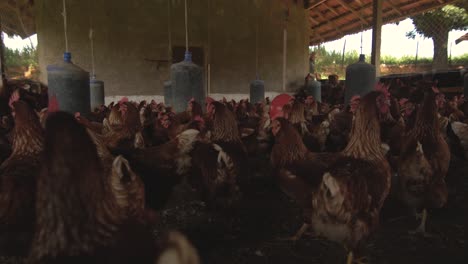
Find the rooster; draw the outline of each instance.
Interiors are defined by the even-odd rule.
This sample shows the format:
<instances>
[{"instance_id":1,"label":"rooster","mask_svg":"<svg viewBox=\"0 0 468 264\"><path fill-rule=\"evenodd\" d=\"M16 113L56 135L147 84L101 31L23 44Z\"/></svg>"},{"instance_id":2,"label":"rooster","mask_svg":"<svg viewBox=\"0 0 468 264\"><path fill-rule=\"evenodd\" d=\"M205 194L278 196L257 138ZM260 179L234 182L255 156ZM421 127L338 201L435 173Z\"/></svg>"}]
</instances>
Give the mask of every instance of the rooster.
<instances>
[{"instance_id":1,"label":"rooster","mask_svg":"<svg viewBox=\"0 0 468 264\"><path fill-rule=\"evenodd\" d=\"M31 240L31 235L34 229L35 213L35 204L36 182L40 168L40 155L43 149L43 131L38 118L34 110L25 102L20 100L18 92L14 92L9 103L15 123L13 133L12 153L9 157L0 167L0 249L5 250L4 254L24 256L28 252Z\"/></svg>"},{"instance_id":2,"label":"rooster","mask_svg":"<svg viewBox=\"0 0 468 264\"><path fill-rule=\"evenodd\" d=\"M414 127L407 132L404 139L398 165L399 185L399 195L402 201L408 206L414 210L423 209L421 223L415 232L425 234L425 230L427 217L427 208L438 208L442 207L446 204L448 195L445 181L445 177L448 171L450 160L450 153L449 148L440 131L437 109L437 90L433 88L426 91L422 104L418 110Z\"/></svg>"},{"instance_id":3,"label":"rooster","mask_svg":"<svg viewBox=\"0 0 468 264\"><path fill-rule=\"evenodd\" d=\"M343 152L330 157L330 154L316 154L308 152L298 135L285 120L279 119L273 121L273 131L277 139L272 155L272 164L277 168L280 185L291 196L301 203L315 232L332 240L343 243L350 250L348 256L348 263L352 263L353 253L378 225L379 214L390 188L390 168L380 147L380 117L389 111L388 95L380 91L375 91L368 94L361 99L361 104L356 113L352 128L349 142ZM293 238L297 240L308 227L306 222Z\"/></svg>"},{"instance_id":4,"label":"rooster","mask_svg":"<svg viewBox=\"0 0 468 264\"><path fill-rule=\"evenodd\" d=\"M32 262L53 263L154 263L156 255L156 248L149 231L126 213L120 205L111 184L111 176L105 173L95 145L85 128L78 123L72 115L62 112L57 112L47 117L44 150L44 157L43 166L38 178L36 208L36 223L30 258ZM113 175L117 175L123 183L132 181L137 177L122 157L117 157L114 162ZM130 200L126 203L142 202L137 200Z\"/></svg>"}]
</instances>

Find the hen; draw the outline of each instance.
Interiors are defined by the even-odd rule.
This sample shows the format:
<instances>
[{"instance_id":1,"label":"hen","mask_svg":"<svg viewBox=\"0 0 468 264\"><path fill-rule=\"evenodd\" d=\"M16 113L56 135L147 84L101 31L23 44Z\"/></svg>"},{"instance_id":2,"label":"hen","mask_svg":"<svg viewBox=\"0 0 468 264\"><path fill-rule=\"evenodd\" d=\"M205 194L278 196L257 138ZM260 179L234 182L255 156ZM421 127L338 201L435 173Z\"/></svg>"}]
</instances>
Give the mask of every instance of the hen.
<instances>
[{"instance_id":1,"label":"hen","mask_svg":"<svg viewBox=\"0 0 468 264\"><path fill-rule=\"evenodd\" d=\"M111 153L123 155L129 161L131 166L142 179L144 183L146 196L146 206L157 211L164 208L171 195L173 187L188 173L192 166L192 158L191 153L197 140L198 142L199 131L191 129L183 132L174 139L159 146L142 149L122 148L111 149Z\"/></svg>"},{"instance_id":2,"label":"hen","mask_svg":"<svg viewBox=\"0 0 468 264\"><path fill-rule=\"evenodd\" d=\"M20 100L17 93L14 93L10 101L10 105L15 123L13 134L12 154L0 167L0 248L3 254L11 255L24 256L28 252L34 228L35 214L35 205L36 181L41 164L40 157L43 147L43 131L36 114L32 108L26 103Z\"/></svg>"},{"instance_id":3,"label":"hen","mask_svg":"<svg viewBox=\"0 0 468 264\"><path fill-rule=\"evenodd\" d=\"M459 140L460 144L464 151L464 155L466 160L468 160L468 124L459 122L453 122L449 125L454 133Z\"/></svg>"},{"instance_id":4,"label":"hen","mask_svg":"<svg viewBox=\"0 0 468 264\"><path fill-rule=\"evenodd\" d=\"M234 113L227 109L225 105L219 102L213 102L208 105L208 113L212 122L211 141L207 142L197 142L192 152L193 162L193 169L190 174L189 181L194 187L202 192L203 196L209 205L225 207L229 207L240 198L239 185L247 182L248 167L246 150L241 140L240 135Z\"/></svg>"},{"instance_id":5,"label":"hen","mask_svg":"<svg viewBox=\"0 0 468 264\"><path fill-rule=\"evenodd\" d=\"M401 199L406 205L415 210L419 209L423 209L423 214L421 223L416 231L425 233L425 228L427 216L427 212L426 208L440 208L446 204L448 195L445 181L445 177L448 171L450 159L450 151L439 129L439 121L437 115L436 97L437 95L435 91L428 89L425 94L422 105L418 110L414 127L408 131L404 138L398 166L399 184L399 195Z\"/></svg>"},{"instance_id":6,"label":"hen","mask_svg":"<svg viewBox=\"0 0 468 264\"><path fill-rule=\"evenodd\" d=\"M86 130L70 114L59 112L50 115L46 122L46 128L43 166L38 178L36 208L37 217L32 247L29 259L34 262L45 263L153 263L156 256L156 248L149 231L126 213L119 203L111 184L112 176L105 173L95 145ZM118 175L122 183L131 182L137 177L128 166L124 159L117 157L114 162L113 175ZM130 200L126 203L142 203L142 201ZM140 209L145 204L140 204Z\"/></svg>"},{"instance_id":7,"label":"hen","mask_svg":"<svg viewBox=\"0 0 468 264\"><path fill-rule=\"evenodd\" d=\"M363 97L352 127L349 143L341 154L316 154L308 152L295 130L283 119L273 120L273 131L277 138L272 155L272 163L277 169L280 186L301 204L315 232L337 242L342 242L350 251L348 261L352 260L352 254L378 225L379 214L390 188L390 168L380 147L380 115L388 113L388 96L382 92L374 91ZM306 230L308 224L304 224L296 235L295 240Z\"/></svg>"}]
</instances>

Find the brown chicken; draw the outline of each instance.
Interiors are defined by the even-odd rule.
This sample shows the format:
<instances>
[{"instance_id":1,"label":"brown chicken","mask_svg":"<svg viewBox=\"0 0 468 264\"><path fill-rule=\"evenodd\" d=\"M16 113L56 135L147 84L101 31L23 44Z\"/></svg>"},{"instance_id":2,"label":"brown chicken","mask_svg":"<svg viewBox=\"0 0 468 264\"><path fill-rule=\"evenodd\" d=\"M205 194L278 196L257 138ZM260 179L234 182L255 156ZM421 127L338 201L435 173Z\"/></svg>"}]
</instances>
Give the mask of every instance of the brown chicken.
<instances>
[{"instance_id":1,"label":"brown chicken","mask_svg":"<svg viewBox=\"0 0 468 264\"><path fill-rule=\"evenodd\" d=\"M348 264L353 261L353 253L378 225L379 214L390 188L390 168L380 147L380 116L388 112L388 96L381 92L374 91L363 97L352 128L349 142L344 151L331 157L327 154L315 154L308 152L300 140L298 135L284 119L273 120L273 131L277 139L272 155L272 164L277 168L280 186L302 205L315 232L332 240L343 243L350 251L348 257ZM307 222L298 232L293 239L297 239L307 228Z\"/></svg>"},{"instance_id":2,"label":"brown chicken","mask_svg":"<svg viewBox=\"0 0 468 264\"><path fill-rule=\"evenodd\" d=\"M209 142L197 142L192 152L193 165L193 169L190 174L189 181L193 187L201 191L204 200L213 206L228 207L234 204L240 197L240 192L239 185L248 181L247 175L248 169L247 153L241 139L234 113L228 109L225 105L219 102L212 102L208 107L208 113L212 122L211 138Z\"/></svg>"},{"instance_id":3,"label":"brown chicken","mask_svg":"<svg viewBox=\"0 0 468 264\"><path fill-rule=\"evenodd\" d=\"M415 210L423 209L422 222L416 231L424 234L426 231L427 208L438 208L442 207L446 204L448 195L445 177L448 171L450 160L450 153L449 148L442 135L439 129L439 121L437 115L437 106L436 104L437 92L431 89L427 89L421 106L418 110L414 127L406 133L403 143L398 165L399 185L399 195L401 199L406 205Z\"/></svg>"},{"instance_id":4,"label":"brown chicken","mask_svg":"<svg viewBox=\"0 0 468 264\"><path fill-rule=\"evenodd\" d=\"M171 231L167 236L162 247L162 251L160 256L155 264L200 264L200 259L196 249L194 247L188 240L185 236L180 233L176 231Z\"/></svg>"},{"instance_id":5,"label":"brown chicken","mask_svg":"<svg viewBox=\"0 0 468 264\"><path fill-rule=\"evenodd\" d=\"M102 131L104 135L104 141L107 146L112 147L116 147L124 144L127 146L133 146L139 148L144 148L144 140L141 131L142 127L137 107L132 103L128 102L127 98L123 98L119 103L112 108L108 120L104 122L104 127Z\"/></svg>"},{"instance_id":6,"label":"brown chicken","mask_svg":"<svg viewBox=\"0 0 468 264\"><path fill-rule=\"evenodd\" d=\"M18 94L14 93L10 102L11 111L14 116L14 123L12 153L8 159L0 166L0 250L2 254L11 255L24 256L28 252L32 237L35 219L36 182L40 168L40 157L43 147L43 131L35 112L26 102L19 100Z\"/></svg>"},{"instance_id":7,"label":"brown chicken","mask_svg":"<svg viewBox=\"0 0 468 264\"><path fill-rule=\"evenodd\" d=\"M174 139L159 146L142 149L128 148L115 148L110 151L116 155L123 155L129 161L131 166L142 179L144 183L146 196L146 205L150 208L157 211L163 208L169 199L174 186L179 183L184 176L189 172L192 166L192 158L191 154L195 144L199 139L199 131L192 129L183 132Z\"/></svg>"},{"instance_id":8,"label":"brown chicken","mask_svg":"<svg viewBox=\"0 0 468 264\"><path fill-rule=\"evenodd\" d=\"M49 115L46 124L46 130L43 167L38 178L36 208L37 217L33 242L30 257L31 262L44 263L153 263L156 257L156 248L149 231L135 219L129 216L120 205L111 185L110 175L105 173L95 146L85 129L69 114L61 112ZM120 178L123 183L132 181L137 177L122 158L118 157L114 162L113 173ZM132 200L126 203L137 203L142 201Z\"/></svg>"},{"instance_id":9,"label":"brown chicken","mask_svg":"<svg viewBox=\"0 0 468 264\"><path fill-rule=\"evenodd\" d=\"M468 160L468 124L459 122L451 122L450 126L452 130L458 139L461 146L463 148L464 154L465 159Z\"/></svg>"}]
</instances>

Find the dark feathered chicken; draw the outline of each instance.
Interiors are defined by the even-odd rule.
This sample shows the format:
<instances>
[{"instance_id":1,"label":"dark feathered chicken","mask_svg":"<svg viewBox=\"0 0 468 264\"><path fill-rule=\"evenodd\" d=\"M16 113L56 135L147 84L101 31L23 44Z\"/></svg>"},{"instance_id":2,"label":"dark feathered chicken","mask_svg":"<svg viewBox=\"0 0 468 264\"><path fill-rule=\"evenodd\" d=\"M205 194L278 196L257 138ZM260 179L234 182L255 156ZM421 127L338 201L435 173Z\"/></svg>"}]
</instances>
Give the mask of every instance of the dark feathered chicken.
<instances>
[{"instance_id":1,"label":"dark feathered chicken","mask_svg":"<svg viewBox=\"0 0 468 264\"><path fill-rule=\"evenodd\" d=\"M15 123L13 134L12 154L0 167L0 250L4 254L11 255L24 255L28 252L34 228L35 216L35 205L36 181L40 167L40 154L43 148L43 131L36 114L32 108L26 103L22 101L11 100L10 105Z\"/></svg>"},{"instance_id":2,"label":"dark feathered chicken","mask_svg":"<svg viewBox=\"0 0 468 264\"><path fill-rule=\"evenodd\" d=\"M30 257L33 262L50 263L153 263L156 255L155 247L149 231L128 215L117 197L112 185L111 175L106 174L99 157L94 143L84 127L79 124L70 114L59 112L48 116L46 130L43 167L38 178L36 207L37 217L34 238ZM120 156L114 162L113 172L118 176L122 183L133 181L137 177Z\"/></svg>"},{"instance_id":3,"label":"dark feathered chicken","mask_svg":"<svg viewBox=\"0 0 468 264\"><path fill-rule=\"evenodd\" d=\"M398 166L399 184L399 192L401 199L411 208L416 209L423 209L423 215L421 224L416 231L425 233L425 225L427 213L426 208L440 208L446 204L448 196L447 189L445 181L445 177L448 171L450 160L450 152L447 144L441 134L439 127L439 121L437 116L436 103L436 93L431 89L427 89L422 105L418 110L414 127L408 131L404 138Z\"/></svg>"},{"instance_id":4,"label":"dark feathered chicken","mask_svg":"<svg viewBox=\"0 0 468 264\"><path fill-rule=\"evenodd\" d=\"M145 185L146 201L147 206L157 211L162 209L166 204L172 192L173 187L180 182L183 176L191 169L192 163L191 151L198 139L199 131L191 129L183 132L174 139L166 143L159 146L142 149L128 149L124 148L112 150L113 154L122 154L130 163L135 172L140 175Z\"/></svg>"},{"instance_id":5,"label":"dark feathered chicken","mask_svg":"<svg viewBox=\"0 0 468 264\"><path fill-rule=\"evenodd\" d=\"M208 108L208 112L212 121L211 140L210 142L200 142L196 144L192 153L193 159L193 169L189 179L193 186L201 191L203 195L211 205L229 206L239 198L239 189L238 185L248 180L247 175L248 171L247 154L244 146L241 140L237 124L234 113L227 109L224 104L217 102L212 102Z\"/></svg>"},{"instance_id":6,"label":"dark feathered chicken","mask_svg":"<svg viewBox=\"0 0 468 264\"><path fill-rule=\"evenodd\" d=\"M272 155L272 165L276 167L278 174L280 186L300 203L305 204L304 211L309 213L310 222L315 232L332 240L343 243L351 250L348 258L352 259L352 251L360 245L377 226L380 211L390 189L390 168L381 149L379 116L388 112L387 95L381 92L372 92L362 98L361 104L356 113L348 144L341 154L336 154L332 157L321 154L314 154L307 151L295 130L291 129L291 125L281 119L273 121L273 131L277 139ZM306 229L307 223L297 232L295 239Z\"/></svg>"}]
</instances>

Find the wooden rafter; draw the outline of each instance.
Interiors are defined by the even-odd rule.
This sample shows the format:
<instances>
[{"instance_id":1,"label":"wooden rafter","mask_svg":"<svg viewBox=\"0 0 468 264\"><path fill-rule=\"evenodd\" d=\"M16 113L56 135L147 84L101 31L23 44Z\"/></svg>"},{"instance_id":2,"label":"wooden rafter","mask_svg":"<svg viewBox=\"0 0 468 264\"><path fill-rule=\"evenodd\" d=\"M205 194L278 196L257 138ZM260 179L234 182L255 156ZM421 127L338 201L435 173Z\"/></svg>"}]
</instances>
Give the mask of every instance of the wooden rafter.
<instances>
[{"instance_id":1,"label":"wooden rafter","mask_svg":"<svg viewBox=\"0 0 468 264\"><path fill-rule=\"evenodd\" d=\"M342 0L335 0L339 3L345 8L349 10L352 13L358 17L365 25L369 25L368 21L364 19L362 15L348 4Z\"/></svg>"},{"instance_id":2,"label":"wooden rafter","mask_svg":"<svg viewBox=\"0 0 468 264\"><path fill-rule=\"evenodd\" d=\"M310 8L309 6L308 10L311 10L322 4L326 2L328 0L318 0L314 1L310 3Z\"/></svg>"},{"instance_id":3,"label":"wooden rafter","mask_svg":"<svg viewBox=\"0 0 468 264\"><path fill-rule=\"evenodd\" d=\"M342 34L342 31L340 30L338 25L333 21L328 19L320 12L316 12L316 13L324 22L325 20L327 24L328 24L330 28L334 29L337 33Z\"/></svg>"},{"instance_id":4,"label":"wooden rafter","mask_svg":"<svg viewBox=\"0 0 468 264\"><path fill-rule=\"evenodd\" d=\"M395 11L400 15L404 15L404 13L391 1L393 0L386 0L388 1L383 2L387 4Z\"/></svg>"},{"instance_id":5,"label":"wooden rafter","mask_svg":"<svg viewBox=\"0 0 468 264\"><path fill-rule=\"evenodd\" d=\"M328 5L324 2L322 5L324 6L331 12L337 16L339 16L339 13L333 8Z\"/></svg>"}]
</instances>

